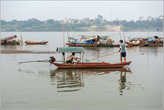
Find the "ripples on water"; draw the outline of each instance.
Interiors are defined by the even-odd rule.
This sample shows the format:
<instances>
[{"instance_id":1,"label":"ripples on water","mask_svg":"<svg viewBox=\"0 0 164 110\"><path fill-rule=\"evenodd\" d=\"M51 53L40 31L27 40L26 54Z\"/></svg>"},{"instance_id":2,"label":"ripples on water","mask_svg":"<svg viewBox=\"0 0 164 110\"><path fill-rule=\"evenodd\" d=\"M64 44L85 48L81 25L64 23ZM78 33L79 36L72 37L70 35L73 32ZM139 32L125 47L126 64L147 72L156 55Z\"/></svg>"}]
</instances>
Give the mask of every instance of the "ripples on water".
<instances>
[{"instance_id":1,"label":"ripples on water","mask_svg":"<svg viewBox=\"0 0 164 110\"><path fill-rule=\"evenodd\" d=\"M83 110L101 110L120 110L124 109L128 110L149 109L156 110L162 108L162 90L163 76L164 70L163 66L164 62L164 49L162 48L135 47L133 48L128 48L127 50L128 54L127 59L132 61L131 65L124 69L99 69L101 70L93 69L78 69L72 70L58 69L54 66L47 63L34 63L18 64L18 62L23 61L34 60L47 59L54 54L13 54L10 55L0 54L0 108L3 108L5 110L21 109L22 110L26 108L40 110L50 109L61 110L76 110L74 109ZM51 50L55 51L56 47L63 46L62 37L62 33L22 33L24 40L48 40L49 44L45 46L34 46L12 47L0 47L6 49L15 49L38 50ZM85 48L86 54L84 58L85 60L90 59L97 59L94 61L119 62L119 54L114 54L109 56L101 57L106 54L118 51L118 48ZM130 38L152 35L157 35L162 36L162 33L125 33L126 39ZM95 34L106 35L110 35L114 39L119 40L120 38L119 33L93 33ZM76 37L79 35L87 34L93 34L91 33L80 33L76 32L71 34ZM16 34L14 33L1 33L5 36ZM62 59L58 53L54 56L60 60Z\"/></svg>"}]
</instances>

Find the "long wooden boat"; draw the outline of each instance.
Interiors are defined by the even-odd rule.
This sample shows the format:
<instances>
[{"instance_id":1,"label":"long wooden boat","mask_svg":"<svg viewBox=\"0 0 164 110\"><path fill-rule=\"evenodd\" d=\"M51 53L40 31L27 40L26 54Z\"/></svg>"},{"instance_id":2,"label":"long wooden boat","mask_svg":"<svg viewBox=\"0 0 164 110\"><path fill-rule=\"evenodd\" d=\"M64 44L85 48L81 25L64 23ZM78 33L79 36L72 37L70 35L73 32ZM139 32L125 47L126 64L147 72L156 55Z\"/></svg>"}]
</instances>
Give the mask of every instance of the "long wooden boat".
<instances>
[{"instance_id":1,"label":"long wooden boat","mask_svg":"<svg viewBox=\"0 0 164 110\"><path fill-rule=\"evenodd\" d=\"M100 62L83 62L83 58L82 57L80 58L82 62L78 61L80 62L74 63L65 63L66 62L64 58L64 63L63 62L61 63L57 62L55 57L51 56L49 61L50 63L55 65L56 66L60 69L60 68L63 69L96 69L94 68L98 69L102 69L117 68L123 68L123 67L131 64L131 61L130 61L123 63L116 63ZM84 56L84 48L80 47L64 47L62 48L57 48L57 50L56 51L60 53L62 53L62 54L64 57L65 59L65 53L78 53L81 55L79 56L83 56L80 54L83 54Z\"/></svg>"},{"instance_id":2,"label":"long wooden boat","mask_svg":"<svg viewBox=\"0 0 164 110\"><path fill-rule=\"evenodd\" d=\"M21 41L17 40L19 41L15 40L10 40L12 41L1 42L1 45L14 45L12 46L16 45L20 45L21 43Z\"/></svg>"},{"instance_id":3,"label":"long wooden boat","mask_svg":"<svg viewBox=\"0 0 164 110\"><path fill-rule=\"evenodd\" d=\"M14 36L10 36L5 38L0 39L1 42L13 39L17 37L16 35L12 35Z\"/></svg>"},{"instance_id":4,"label":"long wooden boat","mask_svg":"<svg viewBox=\"0 0 164 110\"><path fill-rule=\"evenodd\" d=\"M45 45L49 42L47 41L43 41L39 42L33 41L25 41L26 45Z\"/></svg>"},{"instance_id":5,"label":"long wooden boat","mask_svg":"<svg viewBox=\"0 0 164 110\"><path fill-rule=\"evenodd\" d=\"M89 44L77 43L67 43L65 44L71 47L98 47L98 45L96 44Z\"/></svg>"},{"instance_id":6,"label":"long wooden boat","mask_svg":"<svg viewBox=\"0 0 164 110\"><path fill-rule=\"evenodd\" d=\"M80 44L70 43L66 43L66 45L68 45L70 47L119 47L119 44L84 44L80 43L82 44L78 43Z\"/></svg>"},{"instance_id":7,"label":"long wooden boat","mask_svg":"<svg viewBox=\"0 0 164 110\"><path fill-rule=\"evenodd\" d=\"M112 63L102 62L98 63L96 62L82 63L71 64L65 63L54 63L56 62L52 63L59 68L66 69L91 69L96 68L97 69L112 68L123 68L123 67L131 64L131 61L124 63Z\"/></svg>"},{"instance_id":8,"label":"long wooden boat","mask_svg":"<svg viewBox=\"0 0 164 110\"><path fill-rule=\"evenodd\" d=\"M16 40L14 39L18 37L16 35L12 35L14 36L10 36L5 38L0 39L0 45L6 45L4 46L9 45L20 45L21 44L21 40Z\"/></svg>"}]
</instances>

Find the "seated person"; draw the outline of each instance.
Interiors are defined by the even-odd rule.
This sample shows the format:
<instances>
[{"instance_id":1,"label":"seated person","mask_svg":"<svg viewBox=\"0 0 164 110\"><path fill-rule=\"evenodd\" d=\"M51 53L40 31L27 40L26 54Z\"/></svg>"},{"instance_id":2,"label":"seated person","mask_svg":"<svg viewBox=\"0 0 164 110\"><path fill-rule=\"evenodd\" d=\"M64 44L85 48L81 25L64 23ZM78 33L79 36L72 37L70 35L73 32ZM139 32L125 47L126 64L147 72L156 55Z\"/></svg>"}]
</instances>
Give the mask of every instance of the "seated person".
<instances>
[{"instance_id":1,"label":"seated person","mask_svg":"<svg viewBox=\"0 0 164 110\"><path fill-rule=\"evenodd\" d=\"M73 61L75 58L75 54L74 51L70 57L68 57L68 61L67 59L66 63L73 63Z\"/></svg>"},{"instance_id":2,"label":"seated person","mask_svg":"<svg viewBox=\"0 0 164 110\"><path fill-rule=\"evenodd\" d=\"M80 63L80 61L81 59L77 57L76 56L73 62L76 63Z\"/></svg>"},{"instance_id":3,"label":"seated person","mask_svg":"<svg viewBox=\"0 0 164 110\"><path fill-rule=\"evenodd\" d=\"M67 58L69 59L65 62L68 63L72 63L72 64L76 62L77 63L81 62L80 61L80 58L76 57L75 58L75 53L73 52L71 56Z\"/></svg>"}]
</instances>

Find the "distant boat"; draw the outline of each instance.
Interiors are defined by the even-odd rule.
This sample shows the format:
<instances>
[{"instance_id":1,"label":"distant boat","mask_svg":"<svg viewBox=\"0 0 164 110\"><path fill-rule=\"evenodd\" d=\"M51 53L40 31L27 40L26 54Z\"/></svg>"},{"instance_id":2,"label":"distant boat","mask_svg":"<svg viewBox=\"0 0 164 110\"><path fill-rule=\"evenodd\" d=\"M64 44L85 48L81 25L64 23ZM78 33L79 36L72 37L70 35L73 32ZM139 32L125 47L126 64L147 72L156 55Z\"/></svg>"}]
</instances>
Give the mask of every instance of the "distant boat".
<instances>
[{"instance_id":1,"label":"distant boat","mask_svg":"<svg viewBox=\"0 0 164 110\"><path fill-rule=\"evenodd\" d=\"M127 47L132 47L137 46L144 47L148 46L146 47L163 47L163 42L162 38L161 38L157 36L153 36L153 37L137 38L134 38L130 40L127 42L126 41Z\"/></svg>"},{"instance_id":2,"label":"distant boat","mask_svg":"<svg viewBox=\"0 0 164 110\"><path fill-rule=\"evenodd\" d=\"M24 44L29 45L45 45L49 42L47 41L39 41L41 42L31 41L28 40L24 42L26 43Z\"/></svg>"},{"instance_id":3,"label":"distant boat","mask_svg":"<svg viewBox=\"0 0 164 110\"><path fill-rule=\"evenodd\" d=\"M70 39L69 37L69 41L65 44L71 47L119 47L119 45L117 44L113 44L114 42L115 41L111 39L107 39L107 36L103 37L101 37L98 35L90 37L88 37L88 38L84 36L83 36L79 39L75 39L71 37Z\"/></svg>"},{"instance_id":4,"label":"distant boat","mask_svg":"<svg viewBox=\"0 0 164 110\"><path fill-rule=\"evenodd\" d=\"M14 40L18 37L16 35L12 35L14 36L11 36L0 39L0 45L20 45L21 44L21 40Z\"/></svg>"},{"instance_id":5,"label":"distant boat","mask_svg":"<svg viewBox=\"0 0 164 110\"><path fill-rule=\"evenodd\" d=\"M18 37L15 35L12 36L7 37L0 39L1 43L2 42L6 40L10 40Z\"/></svg>"}]
</instances>

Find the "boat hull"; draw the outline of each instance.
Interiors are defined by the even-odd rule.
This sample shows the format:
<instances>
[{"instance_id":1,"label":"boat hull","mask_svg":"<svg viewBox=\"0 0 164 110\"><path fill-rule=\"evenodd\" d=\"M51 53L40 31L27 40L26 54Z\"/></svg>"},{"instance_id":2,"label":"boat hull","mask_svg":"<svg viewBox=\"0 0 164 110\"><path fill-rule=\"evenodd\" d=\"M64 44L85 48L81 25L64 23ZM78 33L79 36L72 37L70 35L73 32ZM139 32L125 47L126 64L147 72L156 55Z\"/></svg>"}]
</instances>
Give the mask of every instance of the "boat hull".
<instances>
[{"instance_id":1,"label":"boat hull","mask_svg":"<svg viewBox=\"0 0 164 110\"><path fill-rule=\"evenodd\" d=\"M98 69L113 68L123 68L123 67L131 64L131 61L124 63L108 63L104 62L98 63L81 63L73 64L61 63L63 64L59 63L52 63L59 68L66 69L92 69L92 68L96 69L94 68Z\"/></svg>"},{"instance_id":2,"label":"boat hull","mask_svg":"<svg viewBox=\"0 0 164 110\"><path fill-rule=\"evenodd\" d=\"M28 45L45 45L49 42L47 41L45 42L25 42L27 46Z\"/></svg>"},{"instance_id":3,"label":"boat hull","mask_svg":"<svg viewBox=\"0 0 164 110\"><path fill-rule=\"evenodd\" d=\"M2 42L6 40L10 40L16 38L18 36L15 35L1 39L0 40Z\"/></svg>"},{"instance_id":4,"label":"boat hull","mask_svg":"<svg viewBox=\"0 0 164 110\"><path fill-rule=\"evenodd\" d=\"M67 43L65 44L71 47L119 47L121 45L117 44L79 44L71 43Z\"/></svg>"}]
</instances>

